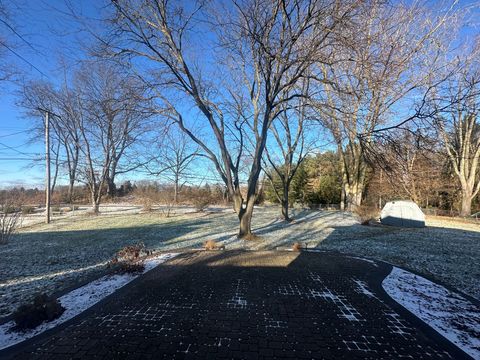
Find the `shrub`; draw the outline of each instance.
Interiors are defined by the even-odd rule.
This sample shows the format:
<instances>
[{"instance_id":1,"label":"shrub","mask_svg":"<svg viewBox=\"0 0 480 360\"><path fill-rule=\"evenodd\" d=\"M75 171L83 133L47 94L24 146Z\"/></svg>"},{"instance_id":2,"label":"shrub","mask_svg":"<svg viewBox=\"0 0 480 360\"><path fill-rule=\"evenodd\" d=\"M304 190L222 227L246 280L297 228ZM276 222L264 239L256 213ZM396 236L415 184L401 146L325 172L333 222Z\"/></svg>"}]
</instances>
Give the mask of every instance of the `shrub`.
<instances>
[{"instance_id":1,"label":"shrub","mask_svg":"<svg viewBox=\"0 0 480 360\"><path fill-rule=\"evenodd\" d=\"M29 214L33 214L35 209L33 206L26 206L22 207L22 214L26 215Z\"/></svg>"},{"instance_id":2,"label":"shrub","mask_svg":"<svg viewBox=\"0 0 480 360\"><path fill-rule=\"evenodd\" d=\"M358 217L362 225L369 225L369 224L371 220L375 220L378 216L378 211L374 206L366 205L355 206L354 212Z\"/></svg>"},{"instance_id":3,"label":"shrub","mask_svg":"<svg viewBox=\"0 0 480 360\"><path fill-rule=\"evenodd\" d=\"M297 251L297 252L302 250L303 247L302 246L300 243L297 242L293 244L292 249L293 251Z\"/></svg>"},{"instance_id":4,"label":"shrub","mask_svg":"<svg viewBox=\"0 0 480 360\"><path fill-rule=\"evenodd\" d=\"M205 250L209 251L214 250L225 250L225 246L223 245L219 246L215 240L207 240L204 244L204 246Z\"/></svg>"},{"instance_id":5,"label":"shrub","mask_svg":"<svg viewBox=\"0 0 480 360\"><path fill-rule=\"evenodd\" d=\"M17 213L19 210L19 208L18 208L12 204L7 202L1 206L3 214L10 214Z\"/></svg>"},{"instance_id":6,"label":"shrub","mask_svg":"<svg viewBox=\"0 0 480 360\"><path fill-rule=\"evenodd\" d=\"M147 212L152 212L153 210L153 200L150 198L146 197L142 197L141 201L142 207L142 211Z\"/></svg>"},{"instance_id":7,"label":"shrub","mask_svg":"<svg viewBox=\"0 0 480 360\"><path fill-rule=\"evenodd\" d=\"M36 295L31 304L23 305L16 310L13 315L17 330L24 330L36 328L37 326L46 321L48 322L53 320L62 315L65 309L59 302L58 300L43 293Z\"/></svg>"},{"instance_id":8,"label":"shrub","mask_svg":"<svg viewBox=\"0 0 480 360\"><path fill-rule=\"evenodd\" d=\"M138 243L134 245L132 245L126 246L119 251L117 253L115 258L119 261L131 261L129 262L135 261L139 259L141 254L145 251L145 245L141 242Z\"/></svg>"},{"instance_id":9,"label":"shrub","mask_svg":"<svg viewBox=\"0 0 480 360\"><path fill-rule=\"evenodd\" d=\"M217 245L215 241L213 240L207 240L204 244L204 245L205 250L213 250L217 249Z\"/></svg>"},{"instance_id":10,"label":"shrub","mask_svg":"<svg viewBox=\"0 0 480 360\"><path fill-rule=\"evenodd\" d=\"M21 223L22 217L22 213L19 211L9 211L13 206L7 202L2 205L3 212L0 212L0 245L8 243L9 239L17 230Z\"/></svg>"},{"instance_id":11,"label":"shrub","mask_svg":"<svg viewBox=\"0 0 480 360\"><path fill-rule=\"evenodd\" d=\"M119 273L136 273L143 272L145 267L144 262L142 255L149 255L151 252L145 249L145 245L140 242L138 244L126 246L116 253L113 259L110 261L109 266L115 266L116 272Z\"/></svg>"},{"instance_id":12,"label":"shrub","mask_svg":"<svg viewBox=\"0 0 480 360\"><path fill-rule=\"evenodd\" d=\"M208 189L198 189L198 191L194 194L192 194L191 199L192 203L197 211L200 212L204 211L208 206L211 202L211 198L210 193Z\"/></svg>"},{"instance_id":13,"label":"shrub","mask_svg":"<svg viewBox=\"0 0 480 360\"><path fill-rule=\"evenodd\" d=\"M116 273L121 274L140 274L144 272L145 268L145 266L143 262L132 263L124 262L120 262L118 267L116 269Z\"/></svg>"},{"instance_id":14,"label":"shrub","mask_svg":"<svg viewBox=\"0 0 480 360\"><path fill-rule=\"evenodd\" d=\"M162 191L158 192L157 197L158 201L161 205L159 209L160 212L162 216L166 217L170 217L170 216L175 214L174 209L175 204L173 195L169 189L163 189Z\"/></svg>"}]
</instances>

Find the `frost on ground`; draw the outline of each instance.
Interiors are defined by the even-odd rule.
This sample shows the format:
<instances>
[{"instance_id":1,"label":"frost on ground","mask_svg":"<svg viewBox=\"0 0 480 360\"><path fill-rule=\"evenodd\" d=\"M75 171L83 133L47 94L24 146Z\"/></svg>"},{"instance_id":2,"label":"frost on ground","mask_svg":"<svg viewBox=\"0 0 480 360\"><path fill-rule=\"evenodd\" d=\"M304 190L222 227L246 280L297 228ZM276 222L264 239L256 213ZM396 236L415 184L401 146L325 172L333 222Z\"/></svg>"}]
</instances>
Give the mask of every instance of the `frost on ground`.
<instances>
[{"instance_id":1,"label":"frost on ground","mask_svg":"<svg viewBox=\"0 0 480 360\"><path fill-rule=\"evenodd\" d=\"M35 293L41 291L49 293L62 291L76 283L101 274L107 261L122 247L141 241L149 249L176 251L187 248L202 248L205 241L211 239L228 250L242 248L257 250L289 248L296 242L318 251L337 251L355 256L386 261L436 278L479 299L480 295L480 225L459 223L441 220L432 221L427 218L427 229L405 229L377 226L362 226L351 214L335 211L324 211L292 209L293 222L286 223L280 219L280 209L276 206L255 208L252 226L255 233L260 236L260 240L248 241L237 240L238 218L231 208L223 207L209 208L206 212L194 213L187 207L173 209L177 216L165 217L159 212L137 214L127 211L105 212L99 216L78 216L55 220L50 225L43 224L32 226L15 235L8 244L1 247L0 260L2 267L0 274L0 318L10 313L21 303L30 301Z\"/></svg>"},{"instance_id":2,"label":"frost on ground","mask_svg":"<svg viewBox=\"0 0 480 360\"><path fill-rule=\"evenodd\" d=\"M11 330L15 325L13 320L0 326L0 349L4 349L55 327L63 323L84 311L115 291L122 287L136 278L140 274L116 274L105 276L72 291L62 296L58 299L65 309L62 315L58 318L50 322L45 322L34 329L24 332L16 332ZM146 260L145 265L144 273L152 269L156 266L177 255L173 254L165 254Z\"/></svg>"},{"instance_id":3,"label":"frost on ground","mask_svg":"<svg viewBox=\"0 0 480 360\"><path fill-rule=\"evenodd\" d=\"M476 359L480 359L480 308L463 297L450 291L445 288L426 279L393 266L392 272L384 280L382 285L386 292L396 301L464 351Z\"/></svg>"}]
</instances>

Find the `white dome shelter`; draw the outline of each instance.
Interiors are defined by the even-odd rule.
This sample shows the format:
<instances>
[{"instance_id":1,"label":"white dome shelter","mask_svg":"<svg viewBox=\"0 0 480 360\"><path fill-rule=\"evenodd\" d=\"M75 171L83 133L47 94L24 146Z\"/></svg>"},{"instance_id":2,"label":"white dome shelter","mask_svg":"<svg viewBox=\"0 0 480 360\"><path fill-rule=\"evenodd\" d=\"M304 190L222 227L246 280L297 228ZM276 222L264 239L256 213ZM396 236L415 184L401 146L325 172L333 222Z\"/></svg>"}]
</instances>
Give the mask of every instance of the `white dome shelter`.
<instances>
[{"instance_id":1,"label":"white dome shelter","mask_svg":"<svg viewBox=\"0 0 480 360\"><path fill-rule=\"evenodd\" d=\"M425 215L416 203L412 201L398 200L400 201L392 201L387 203L384 207L381 213L381 223L387 225L401 227L425 227Z\"/></svg>"}]
</instances>

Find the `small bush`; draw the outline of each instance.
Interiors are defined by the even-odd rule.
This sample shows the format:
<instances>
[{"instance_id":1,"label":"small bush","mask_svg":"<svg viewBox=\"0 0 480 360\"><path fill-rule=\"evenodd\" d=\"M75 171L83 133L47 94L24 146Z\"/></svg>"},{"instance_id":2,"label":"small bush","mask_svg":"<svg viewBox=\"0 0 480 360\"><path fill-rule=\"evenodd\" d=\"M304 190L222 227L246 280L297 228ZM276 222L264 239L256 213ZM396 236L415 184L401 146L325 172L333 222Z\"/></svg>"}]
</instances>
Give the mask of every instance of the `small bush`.
<instances>
[{"instance_id":1,"label":"small bush","mask_svg":"<svg viewBox=\"0 0 480 360\"><path fill-rule=\"evenodd\" d=\"M365 205L361 205L356 207L354 211L357 216L358 216L359 220L362 225L369 225L369 224L371 220L375 220L378 216L378 210L373 206Z\"/></svg>"},{"instance_id":2,"label":"small bush","mask_svg":"<svg viewBox=\"0 0 480 360\"><path fill-rule=\"evenodd\" d=\"M140 274L144 272L145 268L145 266L143 262L132 263L124 262L120 262L118 267L116 269L116 273L121 274Z\"/></svg>"},{"instance_id":3,"label":"small bush","mask_svg":"<svg viewBox=\"0 0 480 360\"><path fill-rule=\"evenodd\" d=\"M142 211L145 212L152 212L153 210L153 201L152 199L147 197L143 197L141 200L142 207Z\"/></svg>"},{"instance_id":4,"label":"small bush","mask_svg":"<svg viewBox=\"0 0 480 360\"><path fill-rule=\"evenodd\" d=\"M126 246L119 251L117 252L116 257L119 261L130 261L128 262L137 261L142 253L143 252L145 252L145 245L141 242L138 243L134 245Z\"/></svg>"},{"instance_id":5,"label":"small bush","mask_svg":"<svg viewBox=\"0 0 480 360\"><path fill-rule=\"evenodd\" d=\"M6 201L1 207L3 210L0 214L0 245L7 244L10 238L17 230L21 226L22 218L22 213L19 211L9 211L12 209L18 209Z\"/></svg>"},{"instance_id":6,"label":"small bush","mask_svg":"<svg viewBox=\"0 0 480 360\"><path fill-rule=\"evenodd\" d=\"M297 242L293 244L292 249L293 251L297 251L297 252L301 251L303 247L302 246L300 243Z\"/></svg>"},{"instance_id":7,"label":"small bush","mask_svg":"<svg viewBox=\"0 0 480 360\"><path fill-rule=\"evenodd\" d=\"M151 252L145 249L145 245L141 242L134 245L126 246L116 253L113 259L109 262L109 266L115 266L116 273L138 273L143 272L145 268L144 263L143 255L149 255Z\"/></svg>"},{"instance_id":8,"label":"small bush","mask_svg":"<svg viewBox=\"0 0 480 360\"><path fill-rule=\"evenodd\" d=\"M206 250L215 250L217 249L217 245L215 241L213 240L207 240L204 244L205 251Z\"/></svg>"},{"instance_id":9,"label":"small bush","mask_svg":"<svg viewBox=\"0 0 480 360\"><path fill-rule=\"evenodd\" d=\"M35 210L36 209L32 206L26 206L22 207L22 214L24 215L33 214Z\"/></svg>"},{"instance_id":10,"label":"small bush","mask_svg":"<svg viewBox=\"0 0 480 360\"><path fill-rule=\"evenodd\" d=\"M7 204L9 203L2 205L2 212L5 214L11 214L15 213L19 211L19 208L11 204Z\"/></svg>"},{"instance_id":11,"label":"small bush","mask_svg":"<svg viewBox=\"0 0 480 360\"><path fill-rule=\"evenodd\" d=\"M210 193L206 190L199 190L197 194L193 195L191 200L195 208L198 212L201 212L205 210L211 202L211 200Z\"/></svg>"},{"instance_id":12,"label":"small bush","mask_svg":"<svg viewBox=\"0 0 480 360\"><path fill-rule=\"evenodd\" d=\"M15 312L13 316L17 330L24 330L33 329L45 321L49 322L61 316L66 309L60 304L58 300L43 293L36 295L32 303L30 304L20 306Z\"/></svg>"}]
</instances>

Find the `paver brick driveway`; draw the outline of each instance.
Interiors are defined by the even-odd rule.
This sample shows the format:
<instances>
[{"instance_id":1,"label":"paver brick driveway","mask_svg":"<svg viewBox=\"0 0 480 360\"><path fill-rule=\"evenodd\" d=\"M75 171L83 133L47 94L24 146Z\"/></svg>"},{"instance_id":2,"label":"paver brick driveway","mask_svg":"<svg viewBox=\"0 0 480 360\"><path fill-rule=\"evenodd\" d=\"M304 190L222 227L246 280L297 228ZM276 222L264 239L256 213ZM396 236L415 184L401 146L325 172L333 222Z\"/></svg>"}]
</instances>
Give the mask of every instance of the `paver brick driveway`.
<instances>
[{"instance_id":1,"label":"paver brick driveway","mask_svg":"<svg viewBox=\"0 0 480 360\"><path fill-rule=\"evenodd\" d=\"M232 358L243 359L272 358L359 359L456 359L468 357L388 297L381 287L381 282L391 269L389 265L328 253L260 252L222 251L183 254L151 271L63 327L4 353L8 357L18 358L61 359L65 358L112 359Z\"/></svg>"}]
</instances>

